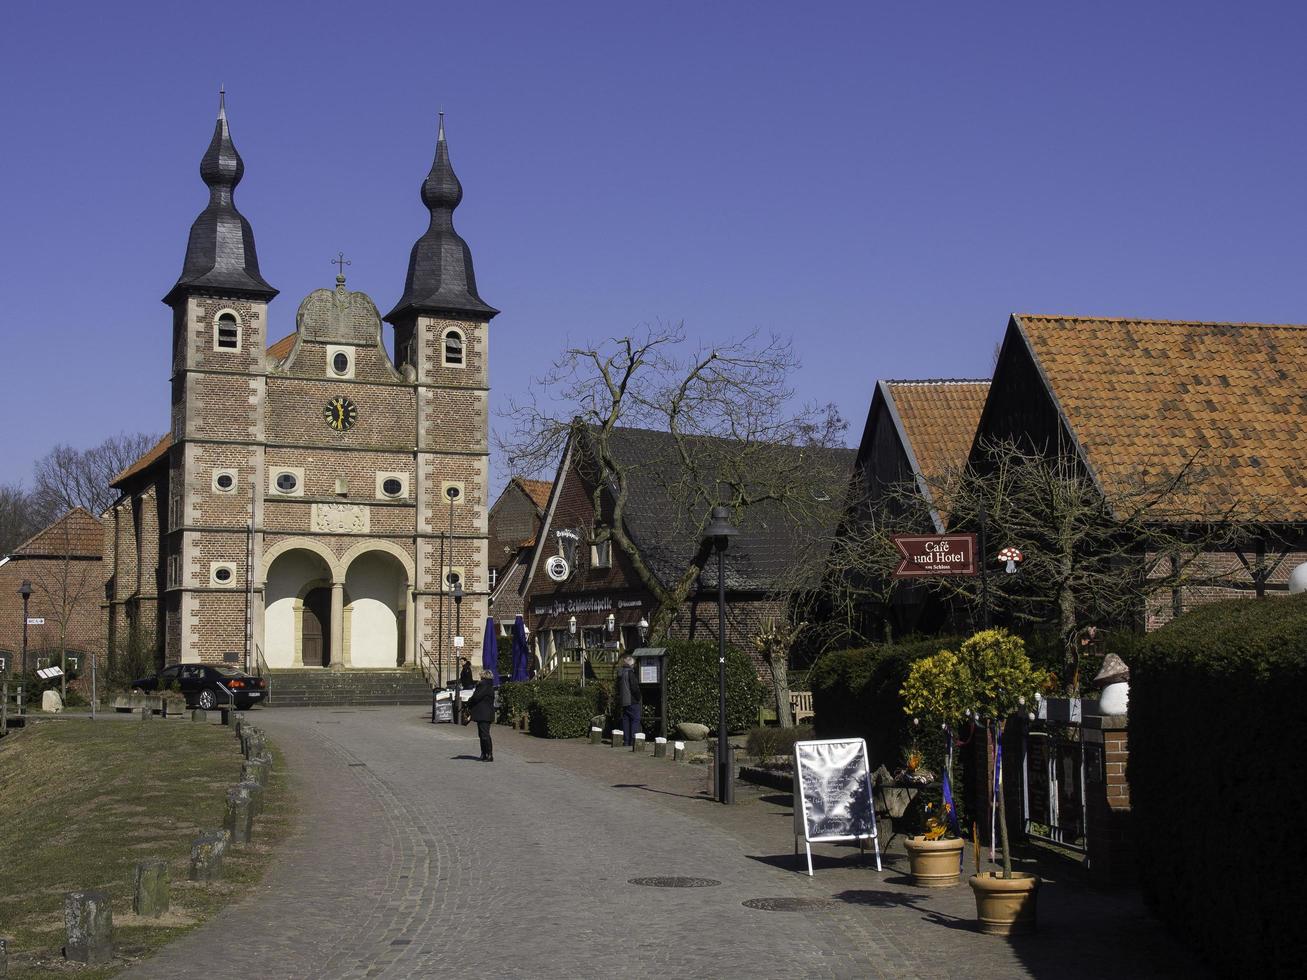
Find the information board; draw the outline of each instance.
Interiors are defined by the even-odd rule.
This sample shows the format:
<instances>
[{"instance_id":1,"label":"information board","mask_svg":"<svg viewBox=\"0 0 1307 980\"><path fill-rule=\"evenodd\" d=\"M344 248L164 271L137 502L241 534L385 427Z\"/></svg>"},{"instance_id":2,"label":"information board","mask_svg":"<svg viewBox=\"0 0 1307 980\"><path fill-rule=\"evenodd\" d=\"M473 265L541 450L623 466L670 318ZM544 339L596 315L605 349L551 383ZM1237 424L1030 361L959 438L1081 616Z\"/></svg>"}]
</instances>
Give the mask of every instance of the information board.
<instances>
[{"instance_id":1,"label":"information board","mask_svg":"<svg viewBox=\"0 0 1307 980\"><path fill-rule=\"evenodd\" d=\"M434 708L434 721L448 723L453 721L452 703L448 700L440 700L435 703Z\"/></svg>"},{"instance_id":2,"label":"information board","mask_svg":"<svg viewBox=\"0 0 1307 980\"><path fill-rule=\"evenodd\" d=\"M858 738L803 741L794 744L793 796L795 841L803 837L807 853L808 874L813 875L810 843L870 839L874 846L877 870L881 870L873 796L865 740Z\"/></svg>"}]
</instances>

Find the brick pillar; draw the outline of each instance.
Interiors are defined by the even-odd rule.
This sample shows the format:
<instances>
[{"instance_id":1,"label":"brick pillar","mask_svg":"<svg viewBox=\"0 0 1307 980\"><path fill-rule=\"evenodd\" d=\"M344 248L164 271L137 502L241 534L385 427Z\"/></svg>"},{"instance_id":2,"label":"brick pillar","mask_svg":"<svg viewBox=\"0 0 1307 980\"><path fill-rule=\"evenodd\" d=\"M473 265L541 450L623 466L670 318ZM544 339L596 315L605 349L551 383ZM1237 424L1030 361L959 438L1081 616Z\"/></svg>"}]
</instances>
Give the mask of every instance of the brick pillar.
<instances>
[{"instance_id":1,"label":"brick pillar","mask_svg":"<svg viewBox=\"0 0 1307 980\"><path fill-rule=\"evenodd\" d=\"M1134 880L1134 856L1130 824L1131 812L1127 767L1128 757L1127 716L1088 716L1084 719L1086 762L1087 824L1086 833L1091 880L1104 884L1126 884Z\"/></svg>"}]
</instances>

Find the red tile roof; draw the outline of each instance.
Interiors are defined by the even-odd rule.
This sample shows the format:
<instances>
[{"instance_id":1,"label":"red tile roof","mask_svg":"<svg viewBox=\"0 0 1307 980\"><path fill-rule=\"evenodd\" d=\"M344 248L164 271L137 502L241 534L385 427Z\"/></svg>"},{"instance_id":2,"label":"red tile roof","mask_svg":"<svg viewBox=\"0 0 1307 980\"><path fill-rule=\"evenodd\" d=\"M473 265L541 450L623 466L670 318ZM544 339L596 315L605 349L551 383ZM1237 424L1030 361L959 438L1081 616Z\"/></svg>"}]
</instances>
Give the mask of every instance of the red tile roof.
<instances>
[{"instance_id":1,"label":"red tile roof","mask_svg":"<svg viewBox=\"0 0 1307 980\"><path fill-rule=\"evenodd\" d=\"M270 359L280 360L285 358L290 352L294 345L297 335L296 331L269 346L267 350L267 357Z\"/></svg>"},{"instance_id":2,"label":"red tile roof","mask_svg":"<svg viewBox=\"0 0 1307 980\"><path fill-rule=\"evenodd\" d=\"M13 550L13 555L27 558L50 557L68 557L101 558L103 551L103 530L100 521L83 508L76 507Z\"/></svg>"},{"instance_id":3,"label":"red tile roof","mask_svg":"<svg viewBox=\"0 0 1307 980\"><path fill-rule=\"evenodd\" d=\"M1205 474L1185 499L1176 499L1175 508L1191 514L1236 508L1242 516L1274 521L1307 521L1307 456L1303 451L1303 424L1307 416L1307 326L1019 315L1013 316L1092 471L1108 494L1172 475L1192 460Z\"/></svg>"},{"instance_id":4,"label":"red tile roof","mask_svg":"<svg viewBox=\"0 0 1307 980\"><path fill-rule=\"evenodd\" d=\"M551 481L528 479L515 476L514 481L518 484L538 508L542 510L546 507L553 485Z\"/></svg>"},{"instance_id":5,"label":"red tile roof","mask_svg":"<svg viewBox=\"0 0 1307 980\"><path fill-rule=\"evenodd\" d=\"M966 463L989 388L989 382L977 380L936 380L914 381L886 381L905 435L921 473L934 493L944 484L949 473L961 469Z\"/></svg>"},{"instance_id":6,"label":"red tile roof","mask_svg":"<svg viewBox=\"0 0 1307 980\"><path fill-rule=\"evenodd\" d=\"M124 470L115 476L110 482L110 486L117 487L134 476L149 468L160 460L166 457L172 444L171 433L162 437L154 446Z\"/></svg>"}]
</instances>

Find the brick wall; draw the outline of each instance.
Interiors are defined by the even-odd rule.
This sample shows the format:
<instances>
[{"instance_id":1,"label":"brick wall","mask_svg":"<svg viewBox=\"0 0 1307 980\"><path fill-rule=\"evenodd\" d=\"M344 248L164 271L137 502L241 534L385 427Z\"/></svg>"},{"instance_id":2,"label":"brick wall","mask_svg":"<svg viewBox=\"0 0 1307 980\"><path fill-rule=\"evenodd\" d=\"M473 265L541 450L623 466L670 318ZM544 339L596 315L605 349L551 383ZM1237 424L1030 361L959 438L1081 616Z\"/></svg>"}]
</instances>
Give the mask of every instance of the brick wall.
<instances>
[{"instance_id":1,"label":"brick wall","mask_svg":"<svg viewBox=\"0 0 1307 980\"><path fill-rule=\"evenodd\" d=\"M1146 604L1146 628L1151 631L1171 621L1178 612L1182 613L1203 604L1230 599L1258 597L1252 574L1236 552L1206 552L1189 566L1186 575L1202 584L1189 585L1177 590L1163 589L1151 595ZM1307 561L1307 550L1294 550L1281 558L1280 548L1268 549L1264 559L1267 567L1276 566L1266 581L1264 592L1267 597L1287 595L1288 577L1294 568ZM1150 566L1156 564L1158 571L1154 574L1165 574L1169 567L1165 556L1150 553L1147 559ZM1251 548L1243 552L1243 558L1256 567L1257 557Z\"/></svg>"},{"instance_id":2,"label":"brick wall","mask_svg":"<svg viewBox=\"0 0 1307 980\"><path fill-rule=\"evenodd\" d=\"M1103 884L1127 884L1134 879L1134 857L1131 827L1131 810L1128 777L1128 731L1126 717L1086 718L1085 738L1088 746L1098 753L1098 759L1087 757L1086 801L1088 854L1092 879Z\"/></svg>"}]
</instances>

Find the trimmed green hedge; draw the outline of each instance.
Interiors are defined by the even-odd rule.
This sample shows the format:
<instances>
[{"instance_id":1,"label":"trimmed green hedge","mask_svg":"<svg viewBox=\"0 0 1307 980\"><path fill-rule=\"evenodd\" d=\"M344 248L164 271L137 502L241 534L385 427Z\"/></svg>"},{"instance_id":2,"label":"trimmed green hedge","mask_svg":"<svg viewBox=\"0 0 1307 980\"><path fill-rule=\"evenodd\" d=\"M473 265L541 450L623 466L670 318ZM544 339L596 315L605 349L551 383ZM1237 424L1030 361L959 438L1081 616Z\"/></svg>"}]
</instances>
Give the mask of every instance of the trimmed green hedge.
<instances>
[{"instance_id":1,"label":"trimmed green hedge","mask_svg":"<svg viewBox=\"0 0 1307 980\"><path fill-rule=\"evenodd\" d=\"M709 641L672 641L667 644L667 675L668 727L669 733L681 722L705 724L716 730L719 714L719 660L717 643ZM757 723L758 709L765 691L750 657L742 651L727 647L727 729L732 732L743 731Z\"/></svg>"},{"instance_id":2,"label":"trimmed green hedge","mask_svg":"<svg viewBox=\"0 0 1307 980\"><path fill-rule=\"evenodd\" d=\"M901 643L827 653L815 664L809 674L814 703L814 723L818 738L861 736L867 741L870 764L874 768L882 764L892 772L903 764L905 752L915 740L912 719L905 714L900 692L912 662L946 649L956 649L962 640L956 636L909 640ZM940 731L922 726L915 731L916 742L928 766L938 772L943 763L944 741Z\"/></svg>"},{"instance_id":3,"label":"trimmed green hedge","mask_svg":"<svg viewBox=\"0 0 1307 980\"><path fill-rule=\"evenodd\" d=\"M522 682L503 682L499 689L499 707L498 720L502 723L512 723L516 718L528 713L531 705L539 696L577 695L581 692L577 685L559 680L538 680Z\"/></svg>"},{"instance_id":4,"label":"trimmed green hedge","mask_svg":"<svg viewBox=\"0 0 1307 980\"><path fill-rule=\"evenodd\" d=\"M1295 976L1307 959L1307 934L1300 925L1303 828L1297 823L1307 811L1307 780L1302 779L1301 700L1307 685L1307 596L1221 602L1197 608L1147 638L1131 660L1128 769L1134 841L1141 884L1149 904L1177 931L1202 950L1221 974L1247 976Z\"/></svg>"},{"instance_id":5,"label":"trimmed green hedge","mask_svg":"<svg viewBox=\"0 0 1307 980\"><path fill-rule=\"evenodd\" d=\"M595 712L593 699L579 694L569 695L548 694L537 697L529 706L529 729L532 735L545 738L576 738L588 735L591 719Z\"/></svg>"}]
</instances>

